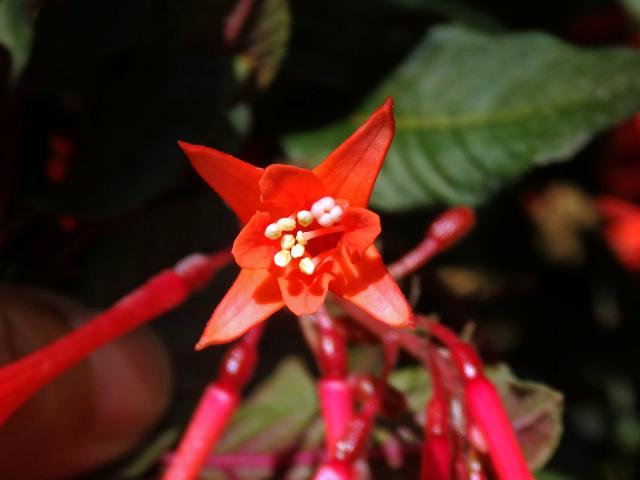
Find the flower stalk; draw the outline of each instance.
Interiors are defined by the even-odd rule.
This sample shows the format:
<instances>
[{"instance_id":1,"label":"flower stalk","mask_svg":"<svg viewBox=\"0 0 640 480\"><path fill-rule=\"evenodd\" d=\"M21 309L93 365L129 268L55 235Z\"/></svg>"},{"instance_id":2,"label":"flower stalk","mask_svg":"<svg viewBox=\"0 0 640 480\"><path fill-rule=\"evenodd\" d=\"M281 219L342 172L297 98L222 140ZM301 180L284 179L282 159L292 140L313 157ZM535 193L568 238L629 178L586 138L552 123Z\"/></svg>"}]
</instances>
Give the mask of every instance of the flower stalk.
<instances>
[{"instance_id":1,"label":"flower stalk","mask_svg":"<svg viewBox=\"0 0 640 480\"><path fill-rule=\"evenodd\" d=\"M191 480L196 479L233 415L240 401L241 391L252 375L257 361L257 346L262 335L264 323L249 331L235 346L228 351L221 364L218 379L207 387L201 398L194 414L162 480Z\"/></svg>"},{"instance_id":2,"label":"flower stalk","mask_svg":"<svg viewBox=\"0 0 640 480\"><path fill-rule=\"evenodd\" d=\"M192 291L202 286L221 268L230 262L230 254L226 250L209 256L201 255L192 255L179 262L175 267L161 272L77 329L39 350L10 364L0 368L0 425L37 391L65 371L80 362L97 349L183 303Z\"/></svg>"}]
</instances>

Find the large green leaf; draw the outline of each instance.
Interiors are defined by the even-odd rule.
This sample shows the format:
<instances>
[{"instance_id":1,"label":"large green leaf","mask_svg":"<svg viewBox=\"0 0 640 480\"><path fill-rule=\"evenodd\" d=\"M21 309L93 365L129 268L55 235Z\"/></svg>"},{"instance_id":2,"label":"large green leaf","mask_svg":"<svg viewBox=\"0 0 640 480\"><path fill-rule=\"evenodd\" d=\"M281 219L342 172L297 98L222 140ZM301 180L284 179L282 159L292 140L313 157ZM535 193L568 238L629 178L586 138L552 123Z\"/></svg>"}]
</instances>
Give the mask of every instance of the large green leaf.
<instances>
[{"instance_id":1,"label":"large green leaf","mask_svg":"<svg viewBox=\"0 0 640 480\"><path fill-rule=\"evenodd\" d=\"M479 204L500 187L536 166L570 158L599 130L629 115L640 107L640 54L624 49L585 50L570 46L548 35L540 33L490 34L475 32L464 27L451 26L434 29L397 70L374 93L359 110L348 118L323 129L289 136L284 141L288 155L296 161L307 164L317 163L346 137L389 95L395 97L397 130L395 139L378 181L372 200L375 206L388 210L408 209L438 203L462 203Z\"/></svg>"}]
</instances>

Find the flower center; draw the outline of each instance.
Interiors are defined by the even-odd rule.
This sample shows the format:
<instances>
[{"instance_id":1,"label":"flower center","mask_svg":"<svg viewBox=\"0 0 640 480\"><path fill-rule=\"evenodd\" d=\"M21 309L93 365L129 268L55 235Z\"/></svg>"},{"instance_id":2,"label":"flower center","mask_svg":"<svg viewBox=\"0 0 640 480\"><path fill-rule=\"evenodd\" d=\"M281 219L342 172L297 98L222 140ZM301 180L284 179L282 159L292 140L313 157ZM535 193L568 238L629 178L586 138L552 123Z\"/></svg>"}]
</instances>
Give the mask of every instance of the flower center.
<instances>
[{"instance_id":1,"label":"flower center","mask_svg":"<svg viewBox=\"0 0 640 480\"><path fill-rule=\"evenodd\" d=\"M312 275L319 264L328 252L320 253L314 257L309 254L307 242L328 235L334 236L343 232L345 228L339 224L343 214L343 208L337 204L333 197L327 196L315 201L309 210L300 210L295 215L281 218L266 227L264 234L270 240L279 240L281 249L275 254L273 260L275 265L281 268L285 268L293 261L297 261L299 270L306 275ZM315 222L319 227L309 229Z\"/></svg>"}]
</instances>

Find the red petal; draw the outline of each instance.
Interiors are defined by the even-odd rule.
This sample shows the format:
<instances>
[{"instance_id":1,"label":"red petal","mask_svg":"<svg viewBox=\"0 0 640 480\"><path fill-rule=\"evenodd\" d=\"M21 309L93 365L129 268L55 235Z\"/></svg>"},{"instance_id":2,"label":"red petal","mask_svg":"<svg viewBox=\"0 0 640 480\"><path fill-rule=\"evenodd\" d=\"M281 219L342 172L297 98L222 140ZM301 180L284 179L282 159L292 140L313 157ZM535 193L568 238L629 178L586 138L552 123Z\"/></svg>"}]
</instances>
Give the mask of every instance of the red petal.
<instances>
[{"instance_id":1,"label":"red petal","mask_svg":"<svg viewBox=\"0 0 640 480\"><path fill-rule=\"evenodd\" d=\"M352 263L345 257L341 266L343 270L338 282L334 282L330 288L333 292L359 307L373 317L384 323L388 324L394 327L403 327L412 325L412 311L400 289L388 272L376 248L372 246L367 249L362 259L356 263Z\"/></svg>"},{"instance_id":2,"label":"red petal","mask_svg":"<svg viewBox=\"0 0 640 480\"><path fill-rule=\"evenodd\" d=\"M310 208L311 203L326 195L326 190L322 183L312 171L297 167L287 165L275 164L267 167L259 183L262 202L270 204L289 213L295 213L295 209Z\"/></svg>"},{"instance_id":3,"label":"red petal","mask_svg":"<svg viewBox=\"0 0 640 480\"><path fill-rule=\"evenodd\" d=\"M280 309L284 304L282 297L275 278L266 270L252 270L242 269L239 275L225 296L214 311L196 347L199 350L213 344L219 344L231 341L239 337L252 327Z\"/></svg>"},{"instance_id":4,"label":"red petal","mask_svg":"<svg viewBox=\"0 0 640 480\"><path fill-rule=\"evenodd\" d=\"M334 277L328 271L332 262L326 262L320 267L322 271L317 271L311 276L306 275L298 270L293 270L286 275L279 278L278 280L284 301L288 308L296 315L315 313L325 300L328 289L328 284Z\"/></svg>"},{"instance_id":5,"label":"red petal","mask_svg":"<svg viewBox=\"0 0 640 480\"><path fill-rule=\"evenodd\" d=\"M256 211L264 209L261 204L258 183L265 170L214 149L179 141L178 143L190 160L193 166L203 179L222 197L229 207L233 210L243 223L247 222Z\"/></svg>"},{"instance_id":6,"label":"red petal","mask_svg":"<svg viewBox=\"0 0 640 480\"><path fill-rule=\"evenodd\" d=\"M352 261L358 261L363 253L370 247L381 232L380 220L378 215L364 208L356 208L350 207L345 210L342 220L345 230L342 240L342 244Z\"/></svg>"},{"instance_id":7,"label":"red petal","mask_svg":"<svg viewBox=\"0 0 640 480\"><path fill-rule=\"evenodd\" d=\"M264 212L257 212L243 228L234 242L232 250L232 253L237 263L241 268L254 269L269 269L273 263L273 257L279 249L279 241L267 239L264 235L265 227L272 222L271 215Z\"/></svg>"},{"instance_id":8,"label":"red petal","mask_svg":"<svg viewBox=\"0 0 640 480\"><path fill-rule=\"evenodd\" d=\"M352 206L363 207L367 206L377 176L392 141L394 133L393 100L389 97L383 105L374 112L363 125L359 127L356 131L313 170L329 191L335 198L346 199Z\"/></svg>"}]
</instances>

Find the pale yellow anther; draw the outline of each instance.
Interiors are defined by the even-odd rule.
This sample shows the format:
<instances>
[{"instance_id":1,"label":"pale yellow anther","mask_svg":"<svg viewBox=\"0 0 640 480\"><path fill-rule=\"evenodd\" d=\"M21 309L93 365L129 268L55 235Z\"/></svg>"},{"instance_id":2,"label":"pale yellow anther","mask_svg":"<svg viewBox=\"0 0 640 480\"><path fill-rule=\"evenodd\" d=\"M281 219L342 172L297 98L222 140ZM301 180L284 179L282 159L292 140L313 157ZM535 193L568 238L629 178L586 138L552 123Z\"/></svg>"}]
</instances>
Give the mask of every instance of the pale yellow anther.
<instances>
[{"instance_id":1,"label":"pale yellow anther","mask_svg":"<svg viewBox=\"0 0 640 480\"><path fill-rule=\"evenodd\" d=\"M305 257L300 260L299 264L299 268L304 274L309 275L313 274L315 269L315 265L312 260L308 257Z\"/></svg>"},{"instance_id":2,"label":"pale yellow anther","mask_svg":"<svg viewBox=\"0 0 640 480\"><path fill-rule=\"evenodd\" d=\"M302 231L298 231L296 234L296 240L300 245L305 246L307 245L307 239L306 239L304 234Z\"/></svg>"},{"instance_id":3,"label":"pale yellow anther","mask_svg":"<svg viewBox=\"0 0 640 480\"><path fill-rule=\"evenodd\" d=\"M294 236L291 234L286 234L282 237L281 242L281 248L285 250L289 250L296 244L296 240Z\"/></svg>"},{"instance_id":4,"label":"pale yellow anther","mask_svg":"<svg viewBox=\"0 0 640 480\"><path fill-rule=\"evenodd\" d=\"M279 228L283 231L292 231L296 226L296 222L293 218L283 217L285 218L280 218L276 223Z\"/></svg>"},{"instance_id":5,"label":"pale yellow anther","mask_svg":"<svg viewBox=\"0 0 640 480\"><path fill-rule=\"evenodd\" d=\"M299 243L294 245L291 249L291 255L295 260L295 258L299 258L303 256L305 252L305 247Z\"/></svg>"},{"instance_id":6,"label":"pale yellow anther","mask_svg":"<svg viewBox=\"0 0 640 480\"><path fill-rule=\"evenodd\" d=\"M281 234L281 229L276 223L272 223L267 226L264 233L265 237L274 240L279 238Z\"/></svg>"},{"instance_id":7,"label":"pale yellow anther","mask_svg":"<svg viewBox=\"0 0 640 480\"><path fill-rule=\"evenodd\" d=\"M292 258L291 254L289 250L282 250L280 251L274 255L274 263L279 267L285 267L291 262Z\"/></svg>"},{"instance_id":8,"label":"pale yellow anther","mask_svg":"<svg viewBox=\"0 0 640 480\"><path fill-rule=\"evenodd\" d=\"M305 227L309 225L313 222L314 218L313 214L310 211L306 210L302 210L298 212L297 213L297 218L298 222L301 226Z\"/></svg>"}]
</instances>

